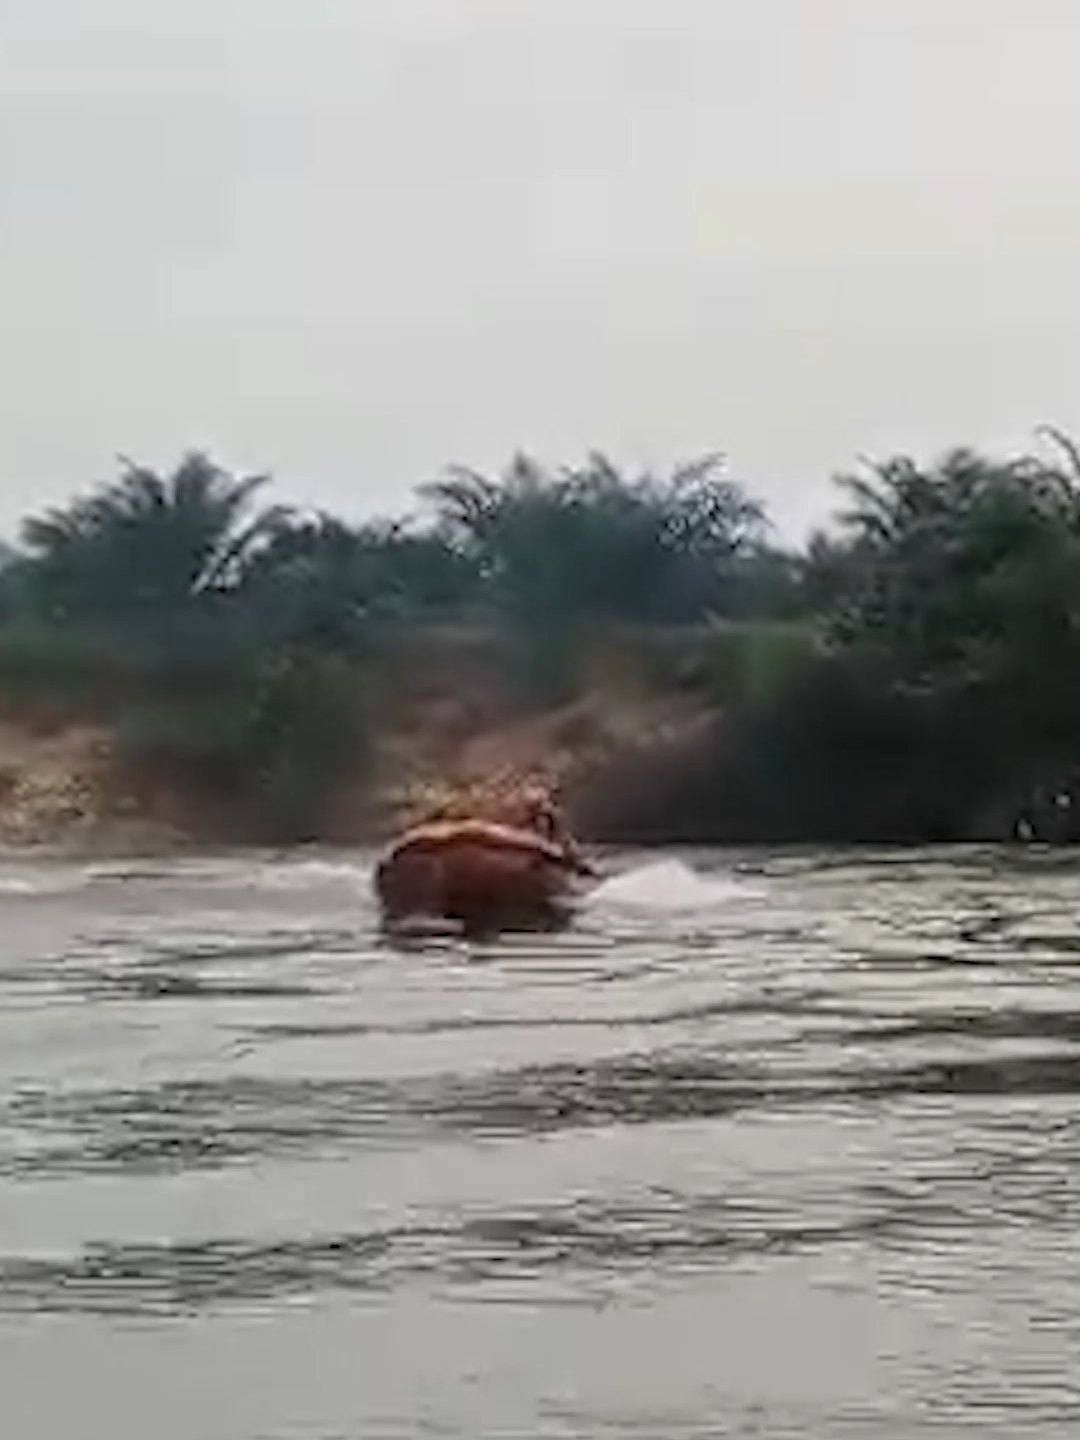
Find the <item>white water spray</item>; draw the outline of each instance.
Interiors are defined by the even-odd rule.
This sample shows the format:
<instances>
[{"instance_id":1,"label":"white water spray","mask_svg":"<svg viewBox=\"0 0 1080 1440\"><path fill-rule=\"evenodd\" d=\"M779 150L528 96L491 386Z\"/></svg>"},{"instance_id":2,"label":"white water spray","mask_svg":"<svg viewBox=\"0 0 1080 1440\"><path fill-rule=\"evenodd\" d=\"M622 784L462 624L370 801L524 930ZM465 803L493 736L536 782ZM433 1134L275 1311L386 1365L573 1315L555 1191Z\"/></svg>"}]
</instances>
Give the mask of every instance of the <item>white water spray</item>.
<instances>
[{"instance_id":1,"label":"white water spray","mask_svg":"<svg viewBox=\"0 0 1080 1440\"><path fill-rule=\"evenodd\" d=\"M761 893L758 887L733 875L705 874L677 859L665 859L643 864L601 882L589 895L588 906L603 908L613 907L657 912L708 909L732 899L744 900Z\"/></svg>"}]
</instances>

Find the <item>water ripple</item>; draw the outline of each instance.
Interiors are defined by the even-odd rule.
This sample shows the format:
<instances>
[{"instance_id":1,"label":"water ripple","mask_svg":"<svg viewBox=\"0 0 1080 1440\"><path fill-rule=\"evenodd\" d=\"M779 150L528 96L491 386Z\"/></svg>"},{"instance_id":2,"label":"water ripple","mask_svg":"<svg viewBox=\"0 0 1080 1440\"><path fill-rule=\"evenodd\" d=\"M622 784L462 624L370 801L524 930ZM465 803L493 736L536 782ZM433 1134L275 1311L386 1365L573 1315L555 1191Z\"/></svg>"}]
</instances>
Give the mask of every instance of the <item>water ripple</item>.
<instances>
[{"instance_id":1,"label":"water ripple","mask_svg":"<svg viewBox=\"0 0 1080 1440\"><path fill-rule=\"evenodd\" d=\"M839 1434L883 1440L1000 1425L1008 1435L1072 1433L1080 1408L1073 1372L1080 1221L1080 930L1075 856L972 851L692 857L701 873L672 896L634 897L633 857L611 857L629 876L565 932L471 945L445 936L392 945L377 934L365 891L369 864L319 856L100 866L13 859L0 869L5 946L0 969L0 1317L186 1324L192 1345L238 1309L259 1312L269 1330L214 1329L274 1376L274 1335L325 1322L373 1347L372 1398L357 1401L350 1365L306 1394L311 1422L224 1383L246 1420L230 1433L322 1440L329 1434ZM165 1422L168 1437L219 1434L208 1414ZM508 1305L518 1318L479 1338L488 1306ZM422 1343L413 1351L392 1327L404 1306ZM177 1359L151 1346L142 1362L161 1377ZM607 1358L626 1351L635 1361L605 1388ZM5 1367L0 1344L0 1378L13 1394L29 1370ZM213 1353L205 1349L185 1382L194 1395ZM25 1342L56 1363L46 1329ZM532 1340L503 1351L527 1316Z\"/></svg>"}]
</instances>

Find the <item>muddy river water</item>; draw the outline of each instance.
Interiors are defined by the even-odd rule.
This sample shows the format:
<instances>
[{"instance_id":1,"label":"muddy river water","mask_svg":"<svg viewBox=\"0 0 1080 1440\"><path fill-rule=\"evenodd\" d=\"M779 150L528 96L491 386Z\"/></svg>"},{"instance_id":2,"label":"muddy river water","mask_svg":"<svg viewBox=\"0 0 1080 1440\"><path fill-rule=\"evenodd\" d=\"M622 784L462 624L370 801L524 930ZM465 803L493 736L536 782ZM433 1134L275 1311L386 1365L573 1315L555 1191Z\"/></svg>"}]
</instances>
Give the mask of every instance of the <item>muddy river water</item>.
<instances>
[{"instance_id":1,"label":"muddy river water","mask_svg":"<svg viewBox=\"0 0 1080 1440\"><path fill-rule=\"evenodd\" d=\"M965 851L608 857L615 879L565 933L468 945L446 938L390 945L376 932L364 856L313 855L110 864L0 857L0 1412L10 1440L394 1440L398 1437L596 1437L601 1440L736 1436L895 1440L926 1436L1080 1436L1080 862L1065 853Z\"/></svg>"}]
</instances>

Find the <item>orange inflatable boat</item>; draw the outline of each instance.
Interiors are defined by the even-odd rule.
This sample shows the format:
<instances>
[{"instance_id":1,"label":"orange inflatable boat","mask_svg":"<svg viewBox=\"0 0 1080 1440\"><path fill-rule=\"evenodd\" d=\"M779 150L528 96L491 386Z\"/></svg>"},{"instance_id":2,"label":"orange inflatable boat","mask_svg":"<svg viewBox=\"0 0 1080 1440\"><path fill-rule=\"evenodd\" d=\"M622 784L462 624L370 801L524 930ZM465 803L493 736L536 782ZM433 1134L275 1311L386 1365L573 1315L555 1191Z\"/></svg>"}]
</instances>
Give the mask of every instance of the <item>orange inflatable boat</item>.
<instances>
[{"instance_id":1,"label":"orange inflatable boat","mask_svg":"<svg viewBox=\"0 0 1080 1440\"><path fill-rule=\"evenodd\" d=\"M571 899L582 878L596 875L595 869L572 839L564 834L553 806L544 803L533 806L522 824L509 824L487 819L440 819L407 829L380 861L375 871L375 889L385 922L393 923L421 917L457 922L472 930L555 919Z\"/></svg>"}]
</instances>

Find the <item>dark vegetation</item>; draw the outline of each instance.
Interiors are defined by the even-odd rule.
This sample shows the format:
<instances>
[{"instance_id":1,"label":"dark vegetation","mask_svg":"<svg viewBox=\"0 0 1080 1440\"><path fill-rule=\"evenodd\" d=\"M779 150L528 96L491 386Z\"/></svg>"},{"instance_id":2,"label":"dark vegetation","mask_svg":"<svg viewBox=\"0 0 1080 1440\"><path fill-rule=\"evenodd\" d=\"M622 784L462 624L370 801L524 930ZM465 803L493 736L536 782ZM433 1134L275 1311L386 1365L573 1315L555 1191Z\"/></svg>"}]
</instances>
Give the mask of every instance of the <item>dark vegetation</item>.
<instances>
[{"instance_id":1,"label":"dark vegetation","mask_svg":"<svg viewBox=\"0 0 1080 1440\"><path fill-rule=\"evenodd\" d=\"M159 777L214 806L239 835L285 841L318 836L329 800L344 783L362 779L374 737L394 719L394 698L412 641L454 628L481 640L520 708L549 708L582 693L584 656L617 635L636 637L655 685L687 693L711 719L695 737L599 778L584 809L608 836L652 840L948 840L1031 832L1072 838L1071 785L1080 773L1080 457L1066 437L1049 434L1045 453L1001 461L960 449L927 468L901 457L837 481L844 505L835 525L797 552L774 545L763 509L710 458L664 476L625 477L601 457L553 474L521 456L497 479L459 469L420 491L415 515L354 527L327 515L303 515L268 503L264 479L234 477L194 454L165 477L126 463L117 481L24 524L18 544L0 555L0 691L6 712L105 724L131 773Z\"/></svg>"}]
</instances>

